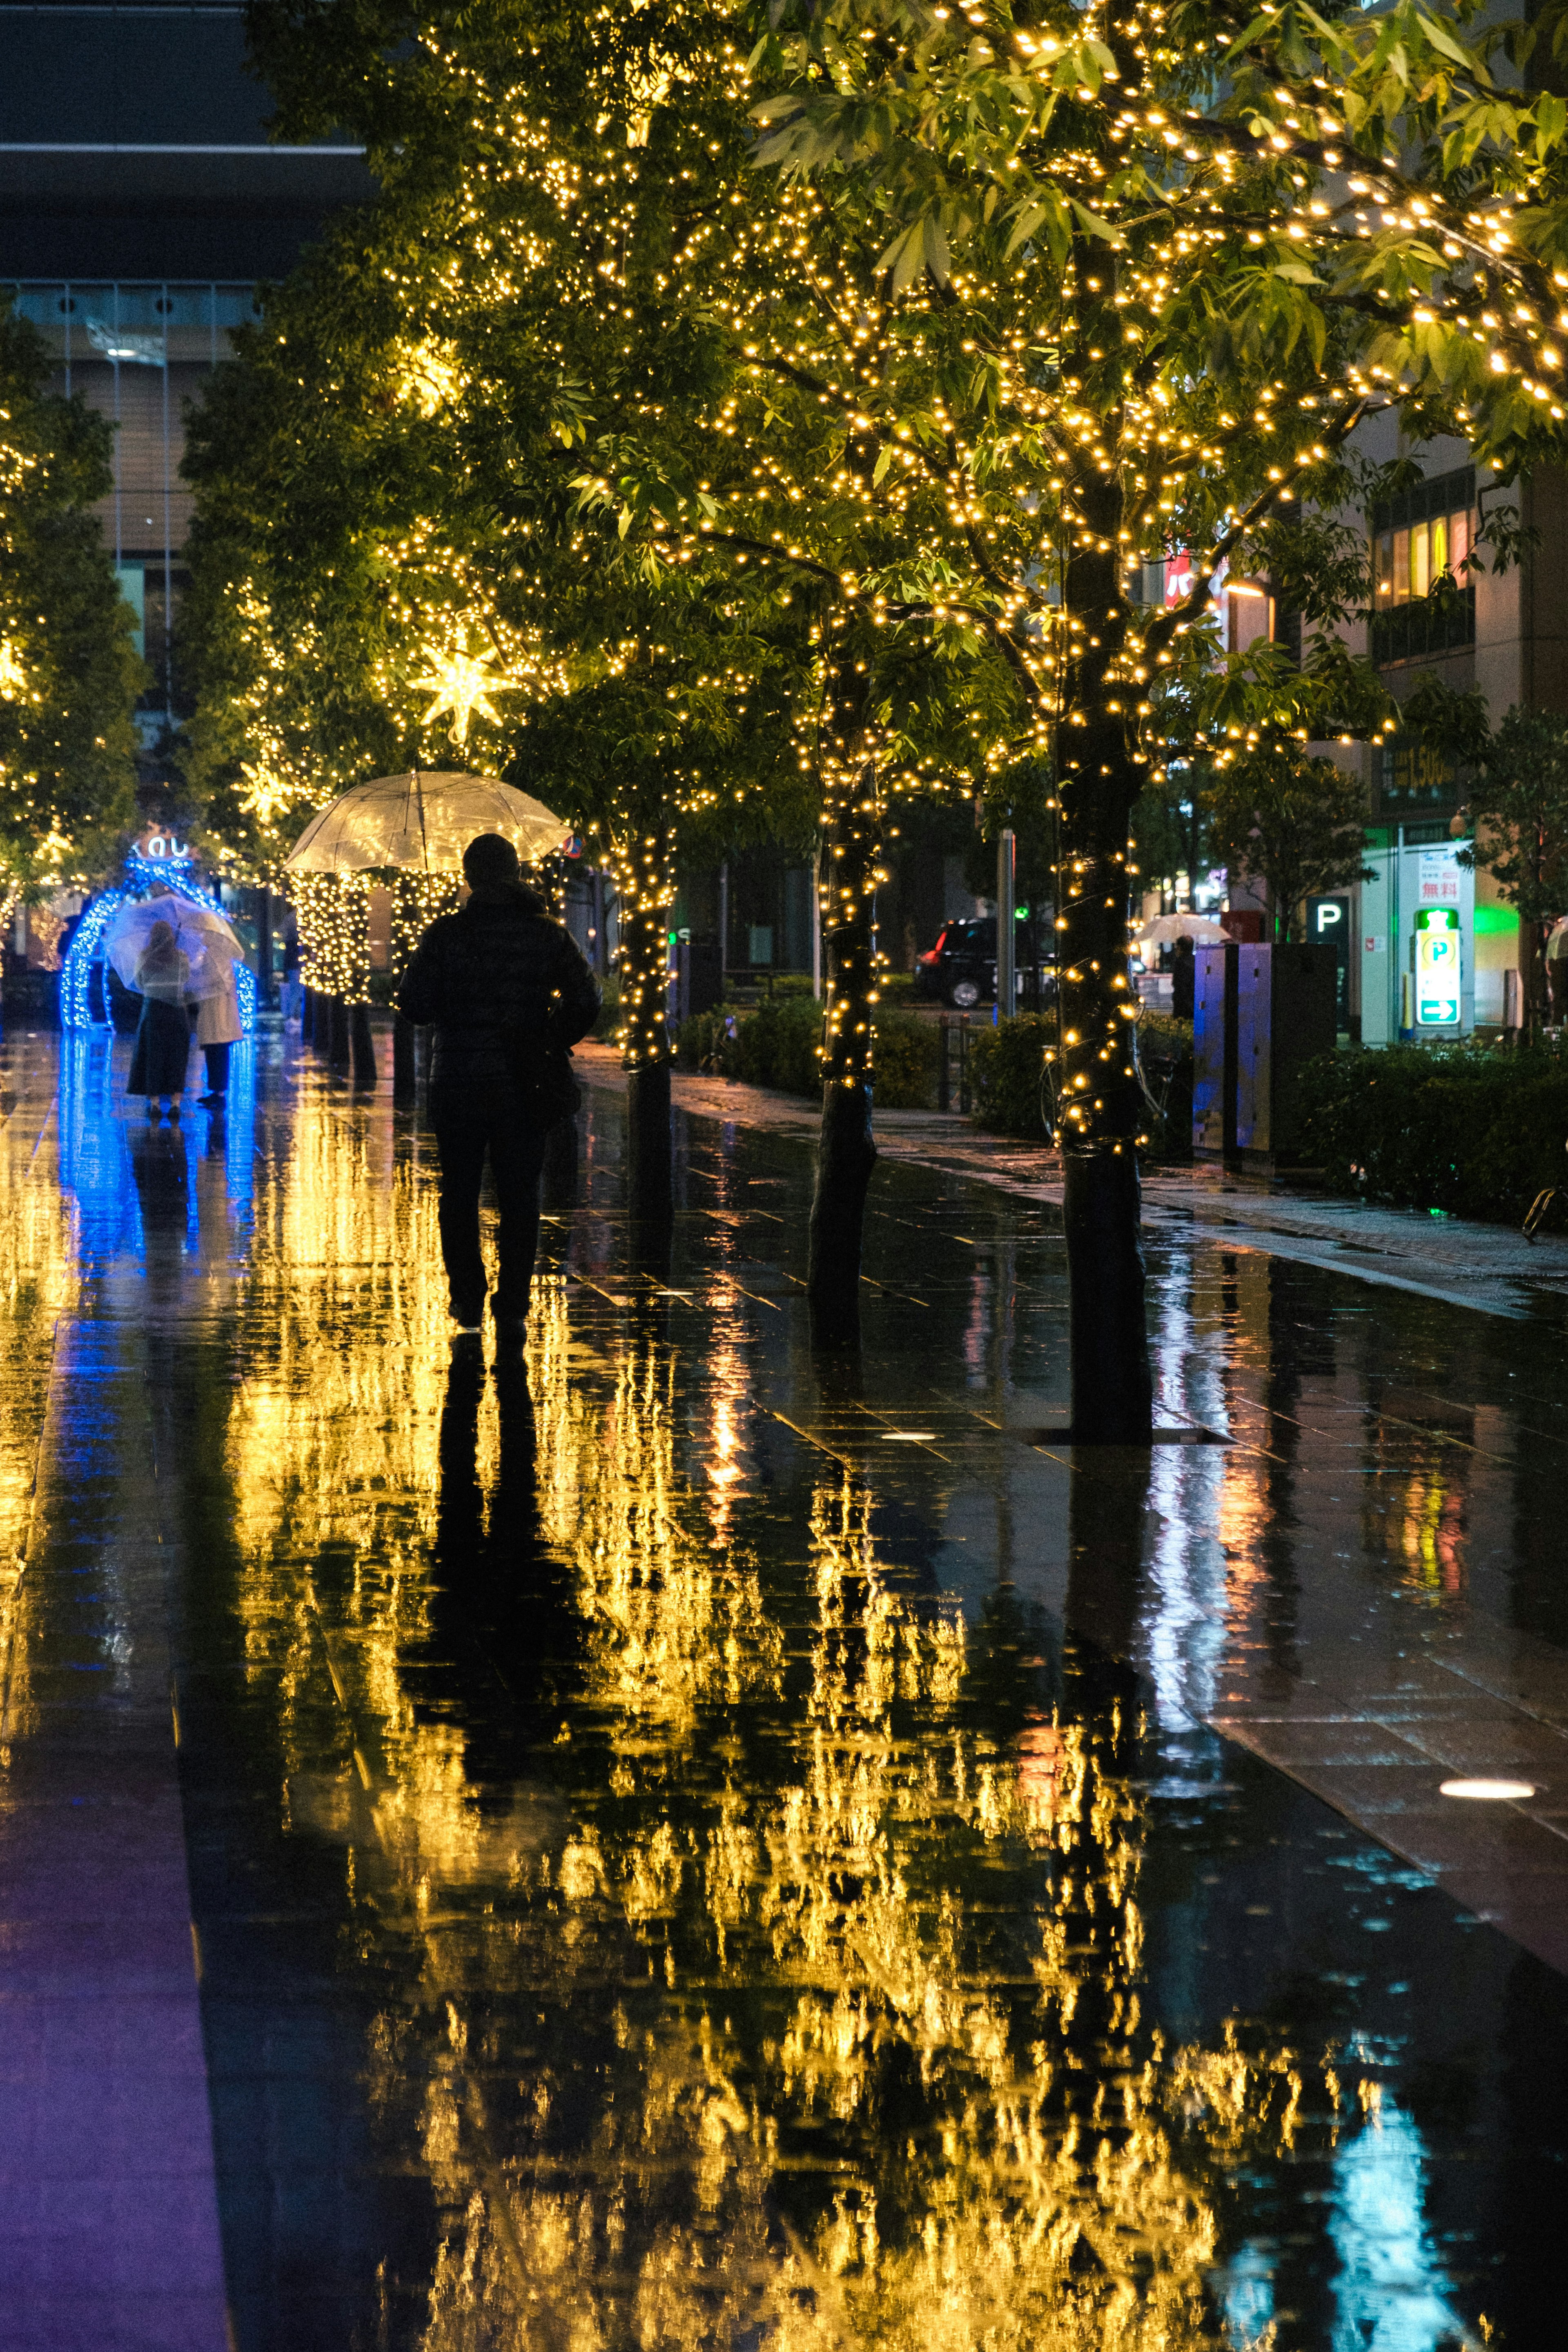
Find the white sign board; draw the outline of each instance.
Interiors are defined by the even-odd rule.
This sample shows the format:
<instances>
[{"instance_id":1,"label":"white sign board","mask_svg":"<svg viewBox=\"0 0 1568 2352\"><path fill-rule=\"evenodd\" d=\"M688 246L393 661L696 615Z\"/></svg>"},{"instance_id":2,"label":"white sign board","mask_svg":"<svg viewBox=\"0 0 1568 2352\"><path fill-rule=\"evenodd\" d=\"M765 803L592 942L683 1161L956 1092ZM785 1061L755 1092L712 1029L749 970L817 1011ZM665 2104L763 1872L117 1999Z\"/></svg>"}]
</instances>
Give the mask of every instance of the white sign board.
<instances>
[{"instance_id":1,"label":"white sign board","mask_svg":"<svg viewBox=\"0 0 1568 2352\"><path fill-rule=\"evenodd\" d=\"M1421 852L1419 856L1416 902L1419 907L1459 906L1461 871L1457 862L1457 853L1449 848Z\"/></svg>"}]
</instances>

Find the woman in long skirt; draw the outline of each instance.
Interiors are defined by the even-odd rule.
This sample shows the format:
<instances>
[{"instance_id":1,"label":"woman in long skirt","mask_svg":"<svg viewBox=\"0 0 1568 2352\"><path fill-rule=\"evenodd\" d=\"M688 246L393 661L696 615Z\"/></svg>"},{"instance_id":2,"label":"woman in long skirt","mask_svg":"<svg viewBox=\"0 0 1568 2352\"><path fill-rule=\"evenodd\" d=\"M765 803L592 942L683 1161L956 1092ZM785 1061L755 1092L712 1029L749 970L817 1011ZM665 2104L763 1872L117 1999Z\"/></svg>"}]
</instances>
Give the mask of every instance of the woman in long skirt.
<instances>
[{"instance_id":1,"label":"woman in long skirt","mask_svg":"<svg viewBox=\"0 0 1568 2352\"><path fill-rule=\"evenodd\" d=\"M184 1000L189 982L189 960L179 950L170 924L161 921L153 926L134 979L144 999L127 1087L128 1096L145 1095L148 1117L155 1117L160 1100L164 1116L178 1118L190 1047L190 1025Z\"/></svg>"}]
</instances>

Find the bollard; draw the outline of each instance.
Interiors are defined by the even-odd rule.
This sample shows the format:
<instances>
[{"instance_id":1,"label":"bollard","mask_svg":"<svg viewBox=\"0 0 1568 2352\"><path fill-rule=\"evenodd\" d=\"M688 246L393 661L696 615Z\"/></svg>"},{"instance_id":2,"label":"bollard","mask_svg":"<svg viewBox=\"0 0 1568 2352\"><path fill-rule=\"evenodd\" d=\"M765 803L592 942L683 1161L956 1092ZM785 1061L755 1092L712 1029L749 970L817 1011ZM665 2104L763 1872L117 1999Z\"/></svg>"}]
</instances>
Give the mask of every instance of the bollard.
<instances>
[{"instance_id":1,"label":"bollard","mask_svg":"<svg viewBox=\"0 0 1568 2352\"><path fill-rule=\"evenodd\" d=\"M374 1086L377 1081L377 1068L373 1037L369 1021L369 1007L363 1003L353 1005L350 1028L353 1083L357 1086Z\"/></svg>"},{"instance_id":2,"label":"bollard","mask_svg":"<svg viewBox=\"0 0 1568 2352\"><path fill-rule=\"evenodd\" d=\"M951 1107L950 1050L950 1024L948 1015L944 1013L939 1016L939 1059L937 1108L940 1113L947 1113Z\"/></svg>"},{"instance_id":3,"label":"bollard","mask_svg":"<svg viewBox=\"0 0 1568 2352\"><path fill-rule=\"evenodd\" d=\"M970 1029L969 1014L960 1013L959 1029L959 1108L962 1115L967 1116L972 1112L969 1060Z\"/></svg>"}]
</instances>

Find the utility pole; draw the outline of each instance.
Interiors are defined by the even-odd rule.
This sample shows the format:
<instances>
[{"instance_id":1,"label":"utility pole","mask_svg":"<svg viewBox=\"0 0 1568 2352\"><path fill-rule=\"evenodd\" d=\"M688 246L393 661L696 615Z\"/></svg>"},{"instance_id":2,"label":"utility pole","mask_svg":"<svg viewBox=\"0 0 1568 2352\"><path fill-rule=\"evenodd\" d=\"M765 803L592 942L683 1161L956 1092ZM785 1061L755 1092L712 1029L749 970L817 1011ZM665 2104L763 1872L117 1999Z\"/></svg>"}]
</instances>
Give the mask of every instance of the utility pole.
<instances>
[{"instance_id":1,"label":"utility pole","mask_svg":"<svg viewBox=\"0 0 1568 2352\"><path fill-rule=\"evenodd\" d=\"M1011 828L1002 831L997 846L996 923L997 929L996 990L996 1018L1010 1017L1016 1012L1016 936L1015 912L1016 837Z\"/></svg>"}]
</instances>

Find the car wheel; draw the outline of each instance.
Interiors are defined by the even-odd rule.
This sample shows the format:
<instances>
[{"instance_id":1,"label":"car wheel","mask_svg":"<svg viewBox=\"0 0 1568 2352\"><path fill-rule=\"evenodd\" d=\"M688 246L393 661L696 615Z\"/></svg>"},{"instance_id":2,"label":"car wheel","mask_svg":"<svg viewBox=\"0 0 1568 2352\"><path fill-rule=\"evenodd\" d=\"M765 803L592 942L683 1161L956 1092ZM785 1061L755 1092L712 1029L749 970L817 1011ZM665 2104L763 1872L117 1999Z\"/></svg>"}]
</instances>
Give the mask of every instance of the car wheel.
<instances>
[{"instance_id":1,"label":"car wheel","mask_svg":"<svg viewBox=\"0 0 1568 2352\"><path fill-rule=\"evenodd\" d=\"M978 983L972 979L964 978L957 981L952 984L950 993L950 1002L954 1007L963 1010L973 1009L979 1002L981 992Z\"/></svg>"}]
</instances>

